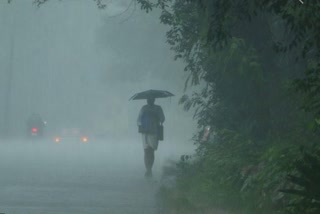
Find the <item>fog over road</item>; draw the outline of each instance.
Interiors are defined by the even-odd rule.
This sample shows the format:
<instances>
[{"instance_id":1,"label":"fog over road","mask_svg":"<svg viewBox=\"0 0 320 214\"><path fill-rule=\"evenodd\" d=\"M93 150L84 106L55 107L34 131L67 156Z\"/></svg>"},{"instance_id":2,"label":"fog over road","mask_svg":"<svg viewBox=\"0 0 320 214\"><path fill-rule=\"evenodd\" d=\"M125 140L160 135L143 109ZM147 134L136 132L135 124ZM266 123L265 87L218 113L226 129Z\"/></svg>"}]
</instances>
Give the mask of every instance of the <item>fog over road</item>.
<instances>
[{"instance_id":1,"label":"fog over road","mask_svg":"<svg viewBox=\"0 0 320 214\"><path fill-rule=\"evenodd\" d=\"M108 7L101 11L94 0L77 0L49 1L40 7L36 7L33 0L15 0L10 2L2 0L0 4L0 48L0 142L0 213L12 214L83 213L89 214L104 213L118 214L135 213L157 214L157 203L154 197L161 183L161 169L168 159L176 159L194 148L190 139L196 131L197 123L193 119L193 109L186 113L179 103L180 96L191 91L184 91L185 82L187 75L183 70L185 65L183 61L174 61L174 54L166 40L167 27L160 23L158 9L148 14L130 0L105 1ZM142 106L146 104L146 100L128 101L135 93L150 89L170 90L175 96L156 100L156 104L162 106L165 116L165 140L161 142L155 159L153 180L145 180L144 175L143 150L137 123L137 117ZM82 130L89 135L89 143L84 144L68 141L56 144L47 140L39 142L29 142L24 140L8 141L1 140L22 138L26 136L26 123L32 114L38 114L46 121L45 136L52 136L61 130L72 128ZM90 136L107 137L112 140L92 140ZM122 138L133 140L114 140Z\"/></svg>"},{"instance_id":2,"label":"fog over road","mask_svg":"<svg viewBox=\"0 0 320 214\"><path fill-rule=\"evenodd\" d=\"M88 143L64 142L57 144L48 141L38 142L0 142L0 167L1 171L0 182L1 189L0 194L0 213L12 214L63 213L69 214L76 213L102 213L123 214L146 213L151 214L159 212L155 195L161 182L161 173L163 165L170 159L178 159L181 154L190 154L193 149L192 143L174 144L165 141L160 143L159 149L156 154L153 179L149 180L144 178L143 152L141 143L137 139L133 142L125 141L118 142L106 141L92 141Z\"/></svg>"}]
</instances>

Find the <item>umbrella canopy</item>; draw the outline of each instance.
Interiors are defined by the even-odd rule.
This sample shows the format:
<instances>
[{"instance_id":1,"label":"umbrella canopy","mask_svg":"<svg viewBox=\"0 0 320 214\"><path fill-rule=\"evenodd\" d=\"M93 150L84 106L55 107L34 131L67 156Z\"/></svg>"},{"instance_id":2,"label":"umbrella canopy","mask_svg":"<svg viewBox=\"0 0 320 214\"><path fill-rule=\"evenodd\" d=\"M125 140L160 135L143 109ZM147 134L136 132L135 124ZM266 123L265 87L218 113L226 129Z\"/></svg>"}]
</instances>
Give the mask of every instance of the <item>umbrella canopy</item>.
<instances>
[{"instance_id":1,"label":"umbrella canopy","mask_svg":"<svg viewBox=\"0 0 320 214\"><path fill-rule=\"evenodd\" d=\"M142 91L144 92L137 93L130 98L129 100L148 99L149 98L162 98L174 96L175 95L167 91L161 90L148 90L146 91Z\"/></svg>"}]
</instances>

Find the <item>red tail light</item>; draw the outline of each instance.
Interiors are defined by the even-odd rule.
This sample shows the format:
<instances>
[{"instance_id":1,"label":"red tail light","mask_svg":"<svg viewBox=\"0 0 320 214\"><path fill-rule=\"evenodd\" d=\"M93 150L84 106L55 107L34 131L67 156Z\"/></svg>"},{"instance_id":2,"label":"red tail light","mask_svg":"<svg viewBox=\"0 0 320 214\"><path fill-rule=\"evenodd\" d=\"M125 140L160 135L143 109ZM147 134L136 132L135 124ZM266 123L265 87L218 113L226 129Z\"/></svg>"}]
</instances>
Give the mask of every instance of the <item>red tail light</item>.
<instances>
[{"instance_id":1,"label":"red tail light","mask_svg":"<svg viewBox=\"0 0 320 214\"><path fill-rule=\"evenodd\" d=\"M39 130L37 128L33 128L30 130L34 133L35 133Z\"/></svg>"}]
</instances>

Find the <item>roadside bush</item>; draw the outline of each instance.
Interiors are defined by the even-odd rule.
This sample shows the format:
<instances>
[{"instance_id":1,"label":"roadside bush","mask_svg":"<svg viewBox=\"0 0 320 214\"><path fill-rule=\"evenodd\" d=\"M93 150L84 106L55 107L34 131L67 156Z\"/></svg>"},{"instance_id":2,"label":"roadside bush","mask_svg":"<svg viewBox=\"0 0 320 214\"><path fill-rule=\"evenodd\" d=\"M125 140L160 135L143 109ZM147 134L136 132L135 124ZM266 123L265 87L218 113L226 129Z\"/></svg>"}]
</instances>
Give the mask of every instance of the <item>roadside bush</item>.
<instances>
[{"instance_id":1,"label":"roadside bush","mask_svg":"<svg viewBox=\"0 0 320 214\"><path fill-rule=\"evenodd\" d=\"M291 195L289 203L287 205L286 213L302 213L315 214L320 213L320 156L320 149L318 145L317 147L312 150L302 149L302 157L295 160L294 163L294 167L295 171L287 176L287 180L291 183L291 188L282 189L281 192Z\"/></svg>"},{"instance_id":2,"label":"roadside bush","mask_svg":"<svg viewBox=\"0 0 320 214\"><path fill-rule=\"evenodd\" d=\"M226 213L261 214L267 214L288 212L292 207L288 208L288 204L298 203L298 197L286 194L280 189L289 189L294 187L293 181L297 179L287 179L287 174L296 175L298 171L296 161L301 159L300 145L278 140L280 141L273 140L272 142L257 143L235 132L228 130L222 130L216 134L214 140L206 142L198 142L199 146L196 155L190 158L183 157L179 162L171 166L176 169L175 173L176 181L174 186L167 187L163 187L159 194L161 199L170 210L175 210L175 213L189 213L185 210L192 210L192 213L211 213L207 210L218 209L223 209ZM301 198L298 207L305 203ZM319 199L311 200L313 203ZM297 190L290 190L291 193ZM314 168L315 164L311 166Z\"/></svg>"}]
</instances>

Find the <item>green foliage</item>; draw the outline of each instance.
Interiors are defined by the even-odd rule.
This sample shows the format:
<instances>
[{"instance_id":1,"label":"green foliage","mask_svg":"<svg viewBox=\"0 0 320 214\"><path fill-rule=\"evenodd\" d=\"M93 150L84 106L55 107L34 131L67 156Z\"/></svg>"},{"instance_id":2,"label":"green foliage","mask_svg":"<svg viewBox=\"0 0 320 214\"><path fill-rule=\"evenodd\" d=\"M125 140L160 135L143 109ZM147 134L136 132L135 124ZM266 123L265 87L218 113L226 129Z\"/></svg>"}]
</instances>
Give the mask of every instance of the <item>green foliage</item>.
<instances>
[{"instance_id":1,"label":"green foliage","mask_svg":"<svg viewBox=\"0 0 320 214\"><path fill-rule=\"evenodd\" d=\"M200 93L194 93L191 98L186 95L180 99L180 103L184 105L185 111L192 107L196 108L195 118L198 119L199 128L210 124L213 128L235 130L247 135L255 135L260 138L268 133L267 123L270 118L267 110L268 106L264 92L267 88L264 72L259 58L255 50L247 45L243 39L233 38L224 50L209 53L204 51L203 56L207 54L205 58L201 63L203 70L203 79L207 84Z\"/></svg>"},{"instance_id":2,"label":"green foliage","mask_svg":"<svg viewBox=\"0 0 320 214\"><path fill-rule=\"evenodd\" d=\"M288 175L288 181L295 186L288 188L279 191L297 196L290 201L288 209L289 213L306 213L315 214L320 212L320 183L319 185L320 177L320 152L319 148L312 151L303 151L302 157L298 159L293 163L297 173Z\"/></svg>"},{"instance_id":3,"label":"green foliage","mask_svg":"<svg viewBox=\"0 0 320 214\"><path fill-rule=\"evenodd\" d=\"M253 213L280 213L288 210L287 206L291 204L298 204L298 198L285 194L278 190L292 188L293 186L287 179L287 174L296 175L299 170L310 176L308 179L313 176L309 186L310 195L319 195L318 184L318 173L314 173L310 170L318 170L316 164L308 164L307 170L301 168L297 170L297 164L292 160L300 160L305 159L302 155L298 145L293 146L291 142L283 142L283 140L275 140L263 147L256 145L255 142L235 132L228 130L222 130L215 135L215 140L200 144L196 155L187 159L183 158L177 165L176 178L176 185L172 187L162 187L164 192L160 193L161 199L165 201L166 207L172 210L177 210L183 200L187 207L193 207L195 213L206 213L201 211L215 207L231 212L248 214ZM309 200L309 202L316 203L318 199ZM299 213L295 207L295 212L290 213ZM293 182L297 182L296 178ZM300 207L300 211L304 209Z\"/></svg>"},{"instance_id":4,"label":"green foliage","mask_svg":"<svg viewBox=\"0 0 320 214\"><path fill-rule=\"evenodd\" d=\"M315 61L319 61L320 54L320 3L317 1L306 1L302 4L298 1L285 0L281 1L275 0L256 0L252 1L242 0L195 0L191 1L179 0L173 2L165 0L158 0L154 7L159 7L159 2L162 2L161 8L163 12L160 20L171 27L167 34L168 42L172 47L176 54L176 58L182 58L186 63L185 71L190 72L190 76L191 84L199 84L204 72L203 61L208 57L203 51L215 51L230 47L229 43L233 41L237 36L241 30L237 26L243 27L260 19L265 13L270 17L277 17L285 30L283 40L270 40L271 35L265 34L269 41L266 43L274 46L276 53L294 54L296 59L310 59ZM305 109L313 112L319 114L320 105L318 105L318 91L314 91L308 81L313 76L318 76L320 65L316 64L312 69L308 69L306 73L307 78L298 80L301 82L296 85L298 90L309 96L305 105ZM249 28L252 35L257 35L262 33ZM259 23L257 30L263 25L267 26L267 23ZM144 0L145 6L148 2L151 4L149 0ZM251 41L253 36L247 35Z\"/></svg>"},{"instance_id":5,"label":"green foliage","mask_svg":"<svg viewBox=\"0 0 320 214\"><path fill-rule=\"evenodd\" d=\"M304 78L302 79L296 80L294 83L297 89L301 92L305 94L307 94L308 95L304 97L304 104L303 108L307 111L310 111L315 112L316 117L320 117L320 67L320 63L312 61L313 62L309 62L309 65Z\"/></svg>"},{"instance_id":6,"label":"green foliage","mask_svg":"<svg viewBox=\"0 0 320 214\"><path fill-rule=\"evenodd\" d=\"M293 6L287 2L261 1L259 7L256 1L216 1L175 1L170 8L164 8L160 20L171 27L167 34L168 42L176 54L176 59L183 59L186 63L185 71L190 73L185 86L201 84L204 86L200 92L193 92L192 96L185 95L179 100L186 110L194 107L199 129L208 125L215 131L214 140L206 143L201 142L201 130L196 138L198 144L197 157L187 163L179 162L176 188L168 191L177 198L183 198L185 202L191 203L198 209L205 209L211 206L237 210L246 213L271 213L282 210L289 201L288 197L277 190L287 185L286 174L295 171L291 161L299 155L297 148L312 139L316 139L307 127L314 118L298 109L305 97L296 95L287 83L295 82L295 87L305 94L309 94L311 80L292 81L297 78L303 76L301 70L294 68L297 66L303 68L305 61L295 62L297 53L303 57L311 57L298 50L307 49L306 43L297 39L297 35L303 36L296 27L301 24L298 20L290 19L288 14L294 14L304 12L297 5ZM276 24L270 21L274 14L278 19L283 19L281 25L288 27L288 33L275 29L276 32L293 35L286 41L274 40L270 29ZM262 31L252 35L245 32L252 27ZM272 51L272 44L277 47L276 52ZM262 12L272 15L257 16ZM318 108L316 104L313 109L304 109L314 111ZM311 70L311 76L315 74L315 70ZM314 102L315 97L309 99ZM306 102L308 107L313 107Z\"/></svg>"}]
</instances>

